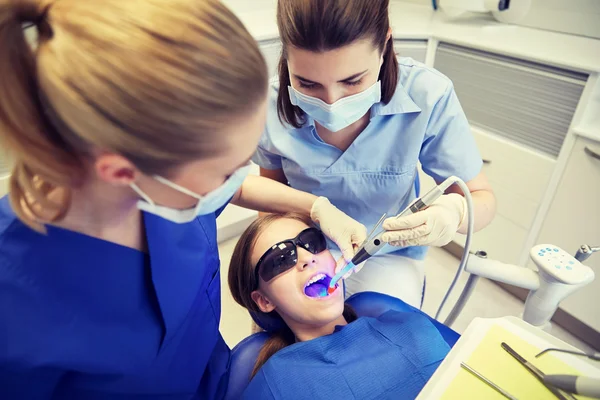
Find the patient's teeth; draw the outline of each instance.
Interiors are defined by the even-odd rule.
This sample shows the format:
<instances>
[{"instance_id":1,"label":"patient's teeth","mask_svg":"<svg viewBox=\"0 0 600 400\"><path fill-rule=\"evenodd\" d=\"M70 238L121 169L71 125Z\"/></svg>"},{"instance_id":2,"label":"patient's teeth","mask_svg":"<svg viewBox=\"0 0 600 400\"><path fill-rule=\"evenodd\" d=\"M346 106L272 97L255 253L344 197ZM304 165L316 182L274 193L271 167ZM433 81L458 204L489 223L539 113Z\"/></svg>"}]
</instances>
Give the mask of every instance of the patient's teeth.
<instances>
[{"instance_id":1,"label":"patient's teeth","mask_svg":"<svg viewBox=\"0 0 600 400\"><path fill-rule=\"evenodd\" d=\"M326 276L325 274L321 273L317 275L316 275L308 281L307 286L324 279Z\"/></svg>"}]
</instances>

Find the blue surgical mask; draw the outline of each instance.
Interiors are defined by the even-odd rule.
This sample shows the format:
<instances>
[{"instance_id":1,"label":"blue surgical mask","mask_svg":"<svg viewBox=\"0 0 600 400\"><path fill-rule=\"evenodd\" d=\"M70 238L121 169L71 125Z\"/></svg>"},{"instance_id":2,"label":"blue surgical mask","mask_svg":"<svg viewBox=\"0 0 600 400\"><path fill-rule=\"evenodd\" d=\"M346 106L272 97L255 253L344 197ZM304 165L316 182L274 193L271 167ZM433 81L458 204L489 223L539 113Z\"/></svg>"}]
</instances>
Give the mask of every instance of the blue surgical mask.
<instances>
[{"instance_id":1,"label":"blue surgical mask","mask_svg":"<svg viewBox=\"0 0 600 400\"><path fill-rule=\"evenodd\" d=\"M381 84L379 80L376 83L364 91L341 99L332 104L328 104L322 100L302 93L290 86L288 86L289 97L292 104L301 108L304 112L321 125L332 132L336 132L347 127L357 121L368 112L373 105L381 101Z\"/></svg>"},{"instance_id":2,"label":"blue surgical mask","mask_svg":"<svg viewBox=\"0 0 600 400\"><path fill-rule=\"evenodd\" d=\"M251 163L237 170L220 186L216 189L203 196L199 195L160 176L154 176L153 178L162 183L178 191L199 200L196 206L188 209L175 209L158 205L134 183L129 186L144 200L139 200L137 204L138 209L158 216L175 223L185 223L193 221L197 216L210 214L213 213L225 204L234 195L250 172Z\"/></svg>"}]
</instances>

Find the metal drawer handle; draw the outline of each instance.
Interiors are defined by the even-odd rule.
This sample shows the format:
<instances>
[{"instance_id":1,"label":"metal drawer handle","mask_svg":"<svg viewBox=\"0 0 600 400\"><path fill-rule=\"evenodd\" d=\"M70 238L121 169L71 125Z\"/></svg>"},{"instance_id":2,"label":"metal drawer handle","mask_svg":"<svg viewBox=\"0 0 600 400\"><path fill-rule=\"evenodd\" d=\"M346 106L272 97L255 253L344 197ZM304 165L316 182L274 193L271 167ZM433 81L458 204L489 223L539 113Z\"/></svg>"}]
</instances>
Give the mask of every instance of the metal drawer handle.
<instances>
[{"instance_id":1,"label":"metal drawer handle","mask_svg":"<svg viewBox=\"0 0 600 400\"><path fill-rule=\"evenodd\" d=\"M600 160L600 153L597 152L593 150L588 146L587 145L584 149L585 153L594 158L598 160Z\"/></svg>"},{"instance_id":2,"label":"metal drawer handle","mask_svg":"<svg viewBox=\"0 0 600 400\"><path fill-rule=\"evenodd\" d=\"M487 159L482 159L483 164L491 164L491 160Z\"/></svg>"}]
</instances>

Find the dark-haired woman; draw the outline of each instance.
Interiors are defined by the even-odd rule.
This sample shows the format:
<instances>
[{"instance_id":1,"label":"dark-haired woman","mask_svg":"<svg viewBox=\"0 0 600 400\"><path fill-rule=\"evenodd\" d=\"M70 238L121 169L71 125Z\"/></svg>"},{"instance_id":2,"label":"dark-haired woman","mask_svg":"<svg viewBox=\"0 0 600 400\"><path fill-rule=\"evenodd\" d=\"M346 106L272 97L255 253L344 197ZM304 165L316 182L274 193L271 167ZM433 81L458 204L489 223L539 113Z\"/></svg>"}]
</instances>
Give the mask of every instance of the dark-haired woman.
<instances>
[{"instance_id":1,"label":"dark-haired woman","mask_svg":"<svg viewBox=\"0 0 600 400\"><path fill-rule=\"evenodd\" d=\"M395 218L416 196L418 162L422 164L423 171L439 183L451 176L457 176L467 183L474 200L476 231L489 224L495 213L495 198L485 175L481 172L482 160L450 80L439 72L409 58L397 58L394 52L388 13L389 0L278 0L277 20L283 49L279 65L279 80L271 88L267 126L253 160L261 166L261 175L288 184L294 188L328 198L336 206L371 229L385 212L389 217L382 225L388 231L382 239L390 244L365 263L366 267L346 280L346 297L361 291L376 291L400 298L413 306L421 307L424 284L423 260L428 246L443 246L450 242L456 233L465 233L467 224L465 199L458 188L452 188L425 211L402 218Z\"/></svg>"}]
</instances>

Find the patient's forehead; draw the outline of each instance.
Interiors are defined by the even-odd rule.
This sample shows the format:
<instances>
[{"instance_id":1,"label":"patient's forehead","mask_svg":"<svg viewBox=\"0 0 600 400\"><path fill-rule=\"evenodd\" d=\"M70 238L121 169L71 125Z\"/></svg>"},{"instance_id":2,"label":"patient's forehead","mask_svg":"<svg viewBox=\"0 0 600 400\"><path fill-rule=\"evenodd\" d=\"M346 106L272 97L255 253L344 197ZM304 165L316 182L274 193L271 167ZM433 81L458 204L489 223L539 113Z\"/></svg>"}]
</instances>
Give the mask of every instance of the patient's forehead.
<instances>
[{"instance_id":1,"label":"patient's forehead","mask_svg":"<svg viewBox=\"0 0 600 400\"><path fill-rule=\"evenodd\" d=\"M255 265L264 253L275 244L284 240L296 237L300 232L309 226L299 220L281 218L271 223L262 231L258 237L252 252L251 260L253 265Z\"/></svg>"}]
</instances>

